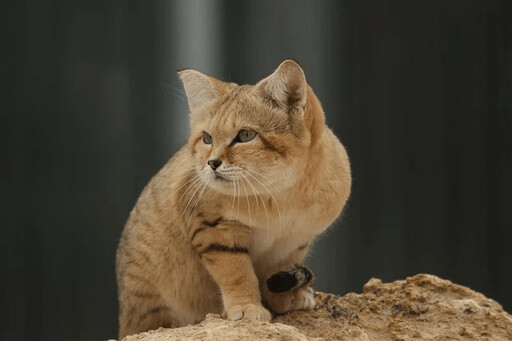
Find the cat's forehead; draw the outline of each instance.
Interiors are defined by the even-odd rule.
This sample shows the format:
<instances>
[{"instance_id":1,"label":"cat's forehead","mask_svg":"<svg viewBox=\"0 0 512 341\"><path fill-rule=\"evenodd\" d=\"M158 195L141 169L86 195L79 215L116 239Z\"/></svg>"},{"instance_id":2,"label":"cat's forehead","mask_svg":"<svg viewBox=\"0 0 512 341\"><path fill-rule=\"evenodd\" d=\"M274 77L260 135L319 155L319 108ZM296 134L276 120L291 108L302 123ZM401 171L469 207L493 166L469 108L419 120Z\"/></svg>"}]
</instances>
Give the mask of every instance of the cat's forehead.
<instances>
[{"instance_id":1,"label":"cat's forehead","mask_svg":"<svg viewBox=\"0 0 512 341\"><path fill-rule=\"evenodd\" d=\"M252 86L248 85L240 85L242 86L237 86L224 96L219 103L219 109L229 110L230 108L242 106L249 101L249 94Z\"/></svg>"},{"instance_id":2,"label":"cat's forehead","mask_svg":"<svg viewBox=\"0 0 512 341\"><path fill-rule=\"evenodd\" d=\"M244 121L250 119L256 107L249 93L250 86L245 85L243 86L239 86L234 89L228 94L225 95L222 99L211 111L212 123L225 124L239 120Z\"/></svg>"},{"instance_id":3,"label":"cat's forehead","mask_svg":"<svg viewBox=\"0 0 512 341\"><path fill-rule=\"evenodd\" d=\"M288 122L282 114L276 112L276 110L265 105L251 93L253 86L249 85L242 85L234 88L230 93L225 95L211 110L207 129L213 134L218 136L227 138L238 132L238 130L247 128L261 130L279 132L284 132L290 129Z\"/></svg>"}]
</instances>

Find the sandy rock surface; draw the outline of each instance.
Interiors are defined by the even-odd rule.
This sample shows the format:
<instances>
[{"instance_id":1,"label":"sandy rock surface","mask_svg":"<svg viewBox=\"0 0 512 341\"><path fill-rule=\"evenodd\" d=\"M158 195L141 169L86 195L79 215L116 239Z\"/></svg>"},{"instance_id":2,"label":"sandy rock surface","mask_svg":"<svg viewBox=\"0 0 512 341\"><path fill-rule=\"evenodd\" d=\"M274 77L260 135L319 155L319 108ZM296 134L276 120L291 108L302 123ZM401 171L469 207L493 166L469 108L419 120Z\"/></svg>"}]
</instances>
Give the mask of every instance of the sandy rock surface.
<instances>
[{"instance_id":1,"label":"sandy rock surface","mask_svg":"<svg viewBox=\"0 0 512 341\"><path fill-rule=\"evenodd\" d=\"M339 296L317 292L315 296L317 306L311 311L299 311L276 317L270 323L247 321L226 321L215 315L208 315L205 321L197 325L171 329L160 329L126 337L123 341L192 340L381 340L512 340L512 316L503 310L500 304L470 289L431 275L420 274L406 279L389 283L383 283L378 279L372 279L364 285L362 294L351 293L344 296Z\"/></svg>"}]
</instances>

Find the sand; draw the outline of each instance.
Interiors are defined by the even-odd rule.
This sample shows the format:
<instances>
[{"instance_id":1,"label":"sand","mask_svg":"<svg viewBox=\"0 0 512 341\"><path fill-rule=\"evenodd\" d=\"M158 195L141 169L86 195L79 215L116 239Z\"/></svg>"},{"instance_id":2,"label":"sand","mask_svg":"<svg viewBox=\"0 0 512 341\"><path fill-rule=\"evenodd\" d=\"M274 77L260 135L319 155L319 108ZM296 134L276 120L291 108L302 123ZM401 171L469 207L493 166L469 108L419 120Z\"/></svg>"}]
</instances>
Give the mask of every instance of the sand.
<instances>
[{"instance_id":1,"label":"sand","mask_svg":"<svg viewBox=\"0 0 512 341\"><path fill-rule=\"evenodd\" d=\"M298 311L275 317L270 323L243 320L237 321L227 321L211 313L201 324L173 329L160 329L126 337L123 341L192 340L381 340L512 340L512 315L505 312L500 304L468 288L431 275L420 274L409 278L389 283L373 278L366 283L361 294L350 293L342 296L317 292L315 295L316 305L314 309L309 311Z\"/></svg>"}]
</instances>

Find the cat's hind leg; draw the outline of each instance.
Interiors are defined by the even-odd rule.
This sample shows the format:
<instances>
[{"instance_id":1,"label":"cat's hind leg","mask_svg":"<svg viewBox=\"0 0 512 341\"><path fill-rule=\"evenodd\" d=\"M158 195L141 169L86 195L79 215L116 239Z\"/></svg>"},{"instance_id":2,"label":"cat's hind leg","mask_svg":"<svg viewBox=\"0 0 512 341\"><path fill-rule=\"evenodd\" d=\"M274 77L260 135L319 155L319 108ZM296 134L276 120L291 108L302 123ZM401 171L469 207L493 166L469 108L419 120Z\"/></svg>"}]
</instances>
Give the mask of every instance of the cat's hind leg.
<instances>
[{"instance_id":1,"label":"cat's hind leg","mask_svg":"<svg viewBox=\"0 0 512 341\"><path fill-rule=\"evenodd\" d=\"M179 327L180 324L171 307L157 294L138 291L129 292L130 297L124 300L120 308L119 323L119 340L122 340L125 336L156 329L162 327L166 328Z\"/></svg>"}]
</instances>

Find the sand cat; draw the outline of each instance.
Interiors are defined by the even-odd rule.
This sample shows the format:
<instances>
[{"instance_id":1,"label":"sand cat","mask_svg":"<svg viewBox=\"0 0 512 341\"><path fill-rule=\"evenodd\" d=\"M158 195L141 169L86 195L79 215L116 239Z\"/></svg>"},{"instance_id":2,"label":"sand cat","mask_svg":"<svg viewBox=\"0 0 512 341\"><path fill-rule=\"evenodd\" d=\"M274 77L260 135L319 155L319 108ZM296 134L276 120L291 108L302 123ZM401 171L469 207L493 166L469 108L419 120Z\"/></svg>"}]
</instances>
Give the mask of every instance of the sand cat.
<instances>
[{"instance_id":1,"label":"sand cat","mask_svg":"<svg viewBox=\"0 0 512 341\"><path fill-rule=\"evenodd\" d=\"M349 196L351 185L351 176L349 162L345 149L325 123L321 105L307 82L302 68L293 60L286 60L269 76L252 86L223 82L192 69L179 71L189 102L190 136L188 141L146 186L131 213L124 229L117 253L117 274L120 310L120 337L160 327L177 327L200 322L208 312L218 313L231 320L246 319L270 321L272 312L279 314L293 310L313 308L312 274L302 263L315 237L323 232L340 214Z\"/></svg>"}]
</instances>

